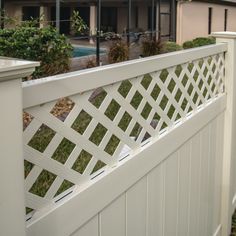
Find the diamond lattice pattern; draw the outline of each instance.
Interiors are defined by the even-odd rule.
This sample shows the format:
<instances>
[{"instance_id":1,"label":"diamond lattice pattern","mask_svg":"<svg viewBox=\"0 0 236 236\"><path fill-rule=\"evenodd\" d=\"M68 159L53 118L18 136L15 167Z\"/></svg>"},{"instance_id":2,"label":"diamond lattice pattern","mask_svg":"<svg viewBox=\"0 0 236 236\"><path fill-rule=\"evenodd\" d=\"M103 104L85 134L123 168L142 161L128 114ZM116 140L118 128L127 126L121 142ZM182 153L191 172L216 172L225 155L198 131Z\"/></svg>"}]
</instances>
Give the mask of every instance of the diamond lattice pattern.
<instances>
[{"instance_id":1,"label":"diamond lattice pattern","mask_svg":"<svg viewBox=\"0 0 236 236\"><path fill-rule=\"evenodd\" d=\"M197 60L190 63L183 64L127 80L63 99L24 110L24 147L25 169L25 180L27 212L35 211L57 200L96 177L99 173L104 172L120 160L136 151L147 140L155 138L168 131L190 114L192 114L224 92L224 57L222 53L213 56Z\"/></svg>"}]
</instances>

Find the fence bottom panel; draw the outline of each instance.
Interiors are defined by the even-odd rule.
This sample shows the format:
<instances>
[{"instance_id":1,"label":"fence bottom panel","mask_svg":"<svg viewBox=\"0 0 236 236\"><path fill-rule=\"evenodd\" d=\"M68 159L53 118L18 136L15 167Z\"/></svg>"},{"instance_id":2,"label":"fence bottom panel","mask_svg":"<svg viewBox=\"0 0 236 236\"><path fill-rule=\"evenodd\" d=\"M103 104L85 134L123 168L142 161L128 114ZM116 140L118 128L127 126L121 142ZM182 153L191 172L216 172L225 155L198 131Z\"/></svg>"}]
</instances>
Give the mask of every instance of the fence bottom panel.
<instances>
[{"instance_id":1,"label":"fence bottom panel","mask_svg":"<svg viewBox=\"0 0 236 236\"><path fill-rule=\"evenodd\" d=\"M28 236L50 235L54 236L108 236L112 235L119 236L154 236L158 235L169 236L177 235L182 236L200 236L218 235L220 230L220 210L221 195L219 181L221 177L222 149L223 145L222 140L225 96L221 96L196 114L170 132L145 146L133 157L128 160L123 160L117 168L98 179L75 195L56 203L56 207L36 220L32 219L27 226ZM63 228L61 225L64 219Z\"/></svg>"}]
</instances>

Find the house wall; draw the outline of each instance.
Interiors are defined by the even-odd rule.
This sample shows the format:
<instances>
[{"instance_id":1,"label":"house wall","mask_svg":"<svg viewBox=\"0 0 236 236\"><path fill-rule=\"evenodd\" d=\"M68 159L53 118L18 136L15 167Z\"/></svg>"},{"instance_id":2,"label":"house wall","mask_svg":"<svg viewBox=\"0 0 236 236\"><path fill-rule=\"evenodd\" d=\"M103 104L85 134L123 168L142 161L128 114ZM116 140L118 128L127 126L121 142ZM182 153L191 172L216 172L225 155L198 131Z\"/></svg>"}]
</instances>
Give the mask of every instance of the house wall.
<instances>
[{"instance_id":1,"label":"house wall","mask_svg":"<svg viewBox=\"0 0 236 236\"><path fill-rule=\"evenodd\" d=\"M33 6L36 4L24 4L24 5L20 3L18 4L14 4L10 2L11 3L8 2L4 3L4 8L7 16L16 20L17 24L18 23L22 20L22 7L25 6ZM50 8L46 6L40 6L40 11L40 15L43 16L44 21L42 21L41 26L47 26L50 20ZM9 23L4 26L8 28L14 27L14 25L13 23ZM39 6L40 5L37 5L35 6Z\"/></svg>"},{"instance_id":2,"label":"house wall","mask_svg":"<svg viewBox=\"0 0 236 236\"><path fill-rule=\"evenodd\" d=\"M198 37L204 37L208 36L208 8L212 6L212 32L217 31L224 31L224 15L225 9L229 9L228 10L227 31L236 31L236 7L232 6L212 4L199 2L178 2L177 9L177 33L176 37L177 39L177 43L181 44L186 41Z\"/></svg>"},{"instance_id":3,"label":"house wall","mask_svg":"<svg viewBox=\"0 0 236 236\"><path fill-rule=\"evenodd\" d=\"M236 29L236 8L235 6L234 10L228 10L228 30L230 31L234 31L235 33Z\"/></svg>"},{"instance_id":4,"label":"house wall","mask_svg":"<svg viewBox=\"0 0 236 236\"><path fill-rule=\"evenodd\" d=\"M24 5L20 2L14 2L10 2L6 3L5 8L7 14L11 17L17 18L18 22L22 19L22 6L40 6L40 15L44 15L44 21L40 24L42 27L48 25L51 20L51 7L56 5L51 3L46 4L34 3L30 2ZM148 7L151 4L148 5L143 2L135 2L132 4L131 17L131 30L135 30L139 29L143 31L148 31ZM127 17L128 13L127 4L120 3L116 2L104 2L101 6L113 7L117 7L117 33L123 33L127 27L127 23L128 21ZM162 15L161 19L161 23L162 35L166 35L169 34L169 27L170 23L168 19L169 16ZM90 14L90 27L94 33L96 26L96 7L91 5ZM161 6L161 12L169 12L168 4L164 3ZM71 14L72 10L78 5L72 4L71 7ZM158 16L155 21L158 28ZM160 11L156 8L157 13ZM10 27L7 24L6 27ZM69 6L68 4L65 6ZM11 25L11 27L15 25ZM138 16L135 15L138 14Z\"/></svg>"},{"instance_id":5,"label":"house wall","mask_svg":"<svg viewBox=\"0 0 236 236\"><path fill-rule=\"evenodd\" d=\"M12 18L18 21L20 21L22 18L22 7L21 5L13 4L15 5L11 4L10 4L6 2L4 7L5 9L5 11L8 17ZM13 27L15 25L13 24L8 23L6 26L9 28Z\"/></svg>"},{"instance_id":6,"label":"house wall","mask_svg":"<svg viewBox=\"0 0 236 236\"><path fill-rule=\"evenodd\" d=\"M140 4L138 8L138 16L139 14L138 21L138 27L143 30L145 30L143 31L147 30L148 26L148 15L147 17L148 10L148 6L145 4Z\"/></svg>"},{"instance_id":7,"label":"house wall","mask_svg":"<svg viewBox=\"0 0 236 236\"><path fill-rule=\"evenodd\" d=\"M118 6L117 9L117 32L119 33L123 33L127 27L128 20L127 15L128 17L128 11L127 6ZM138 28L134 25L136 25L136 6L132 6L131 13L131 29L133 29ZM144 21L139 21L140 15L138 18L138 26L140 29L139 23ZM138 6L138 15L139 13L139 9L142 7ZM145 30L147 27L146 25ZM147 25L147 22L146 23Z\"/></svg>"},{"instance_id":8,"label":"house wall","mask_svg":"<svg viewBox=\"0 0 236 236\"><path fill-rule=\"evenodd\" d=\"M117 9L117 20L118 18L117 26L117 30L120 34L121 33L123 32L126 27L127 29L127 8L125 7L121 7Z\"/></svg>"}]
</instances>

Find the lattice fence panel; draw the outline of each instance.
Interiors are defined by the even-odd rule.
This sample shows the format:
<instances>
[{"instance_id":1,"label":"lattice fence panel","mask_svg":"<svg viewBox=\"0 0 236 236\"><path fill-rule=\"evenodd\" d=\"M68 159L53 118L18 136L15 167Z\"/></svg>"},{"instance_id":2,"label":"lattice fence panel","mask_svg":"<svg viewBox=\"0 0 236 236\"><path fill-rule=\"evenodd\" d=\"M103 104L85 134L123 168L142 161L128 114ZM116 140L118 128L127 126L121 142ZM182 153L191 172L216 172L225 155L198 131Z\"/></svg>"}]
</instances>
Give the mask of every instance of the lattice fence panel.
<instances>
[{"instance_id":1,"label":"lattice fence panel","mask_svg":"<svg viewBox=\"0 0 236 236\"><path fill-rule=\"evenodd\" d=\"M32 213L72 192L75 188L79 188L103 172L112 167L120 160L137 151L143 143L172 129L177 122L184 121L189 114L194 113L200 108L224 92L224 54L218 54L206 58L157 71L90 91L24 110L24 147L25 169L25 181L27 213Z\"/></svg>"}]
</instances>

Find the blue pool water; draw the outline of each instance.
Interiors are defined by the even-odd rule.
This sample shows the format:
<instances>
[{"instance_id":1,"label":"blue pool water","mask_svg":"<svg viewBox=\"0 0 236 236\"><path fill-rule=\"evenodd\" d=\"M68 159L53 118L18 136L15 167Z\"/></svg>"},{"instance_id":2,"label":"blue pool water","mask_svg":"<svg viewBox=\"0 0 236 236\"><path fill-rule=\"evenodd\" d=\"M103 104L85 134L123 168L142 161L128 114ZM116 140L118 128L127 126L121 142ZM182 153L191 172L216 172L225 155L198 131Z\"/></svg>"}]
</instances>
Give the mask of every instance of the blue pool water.
<instances>
[{"instance_id":1,"label":"blue pool water","mask_svg":"<svg viewBox=\"0 0 236 236\"><path fill-rule=\"evenodd\" d=\"M85 56L94 55L96 54L96 48L94 47L95 48L91 47L74 47L73 53L73 57L81 57ZM107 51L104 49L100 49L100 53L104 53Z\"/></svg>"}]
</instances>

